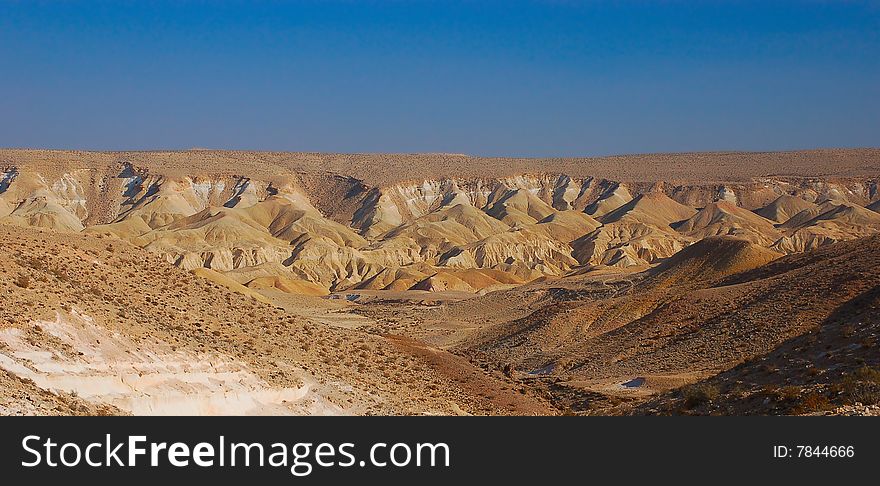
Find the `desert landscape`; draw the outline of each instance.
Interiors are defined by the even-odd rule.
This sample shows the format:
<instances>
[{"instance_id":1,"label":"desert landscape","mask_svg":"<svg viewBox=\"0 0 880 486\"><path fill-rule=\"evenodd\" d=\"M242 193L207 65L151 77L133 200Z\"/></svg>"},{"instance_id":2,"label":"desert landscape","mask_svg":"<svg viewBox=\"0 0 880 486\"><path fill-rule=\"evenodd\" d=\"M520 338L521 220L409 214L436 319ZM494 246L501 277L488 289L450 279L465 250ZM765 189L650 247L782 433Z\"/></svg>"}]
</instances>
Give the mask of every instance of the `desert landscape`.
<instances>
[{"instance_id":1,"label":"desert landscape","mask_svg":"<svg viewBox=\"0 0 880 486\"><path fill-rule=\"evenodd\" d=\"M731 415L880 414L880 148L774 152L716 152L580 158L496 158L449 154L332 154L200 150L121 152L0 149L0 415L266 415L289 414L378 415L605 415L660 414Z\"/></svg>"}]
</instances>

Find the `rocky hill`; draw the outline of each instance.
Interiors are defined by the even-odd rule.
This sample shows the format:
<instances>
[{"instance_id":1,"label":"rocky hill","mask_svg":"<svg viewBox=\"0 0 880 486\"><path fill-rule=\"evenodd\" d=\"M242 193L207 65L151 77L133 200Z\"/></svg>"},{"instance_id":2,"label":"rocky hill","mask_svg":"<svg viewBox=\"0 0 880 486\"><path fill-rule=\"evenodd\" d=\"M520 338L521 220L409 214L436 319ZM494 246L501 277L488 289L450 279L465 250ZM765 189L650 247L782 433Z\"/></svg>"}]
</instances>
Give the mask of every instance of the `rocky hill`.
<instances>
[{"instance_id":1,"label":"rocky hill","mask_svg":"<svg viewBox=\"0 0 880 486\"><path fill-rule=\"evenodd\" d=\"M0 226L0 293L4 300L0 315L0 413L51 414L131 413L136 414L364 414L547 413L553 410L541 402L507 389L458 358L439 351L425 360L424 349L347 327L344 309L306 297L292 305L298 312L267 303L269 299L246 287L234 288L214 274L195 275L168 264L157 256L116 238ZM290 308L282 292L268 293Z\"/></svg>"},{"instance_id":2,"label":"rocky hill","mask_svg":"<svg viewBox=\"0 0 880 486\"><path fill-rule=\"evenodd\" d=\"M877 171L880 150L868 149L760 154L736 153L668 155L589 159L487 159L447 155L319 155L197 151L117 153L0 150L0 223L120 237L186 270L209 268L247 286L258 279L280 278L297 288L343 291L366 286L376 289L457 289L473 292L565 273L582 266L649 266L708 236L735 235L782 253L794 253L880 231L880 215L869 208L879 200Z\"/></svg>"},{"instance_id":3,"label":"rocky hill","mask_svg":"<svg viewBox=\"0 0 880 486\"><path fill-rule=\"evenodd\" d=\"M880 285L876 248L880 230L880 149L854 149L771 153L666 154L576 159L497 159L444 154L356 155L209 151L153 152L99 152L0 150L0 276L6 305L0 311L0 413L522 413L675 413L686 398L679 387L704 381L721 396L686 409L705 413L745 410L729 381L759 384L747 363L766 358L783 363L785 344L823 330L839 312ZM831 396L832 382L808 382L798 381L836 406L852 406Z\"/></svg>"}]
</instances>

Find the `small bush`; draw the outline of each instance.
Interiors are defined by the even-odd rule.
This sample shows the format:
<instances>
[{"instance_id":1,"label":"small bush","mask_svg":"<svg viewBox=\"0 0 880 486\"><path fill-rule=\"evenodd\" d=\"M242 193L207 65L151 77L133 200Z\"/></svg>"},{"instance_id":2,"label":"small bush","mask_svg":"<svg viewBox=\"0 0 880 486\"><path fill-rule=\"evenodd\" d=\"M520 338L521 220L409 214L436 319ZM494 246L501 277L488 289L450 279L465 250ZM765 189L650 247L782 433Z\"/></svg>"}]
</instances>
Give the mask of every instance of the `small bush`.
<instances>
[{"instance_id":1,"label":"small bush","mask_svg":"<svg viewBox=\"0 0 880 486\"><path fill-rule=\"evenodd\" d=\"M798 412L804 413L825 411L833 409L834 407L826 396L817 392L813 392L806 396L800 406Z\"/></svg>"},{"instance_id":2,"label":"small bush","mask_svg":"<svg viewBox=\"0 0 880 486\"><path fill-rule=\"evenodd\" d=\"M801 390L799 387L793 386L785 386L776 391L777 397L780 401L795 400L799 398Z\"/></svg>"},{"instance_id":3,"label":"small bush","mask_svg":"<svg viewBox=\"0 0 880 486\"><path fill-rule=\"evenodd\" d=\"M19 287L24 288L28 288L30 284L31 280L31 278L27 275L20 275L15 279L14 283Z\"/></svg>"},{"instance_id":4,"label":"small bush","mask_svg":"<svg viewBox=\"0 0 880 486\"><path fill-rule=\"evenodd\" d=\"M847 403L851 404L860 403L864 405L871 405L880 404L880 385L872 383L859 382L857 383L845 385L844 397L845 397Z\"/></svg>"},{"instance_id":5,"label":"small bush","mask_svg":"<svg viewBox=\"0 0 880 486\"><path fill-rule=\"evenodd\" d=\"M873 383L880 384L880 370L866 366L863 366L854 372L854 377L860 381Z\"/></svg>"},{"instance_id":6,"label":"small bush","mask_svg":"<svg viewBox=\"0 0 880 486\"><path fill-rule=\"evenodd\" d=\"M700 383L683 388L682 392L684 400L684 404L687 409L692 409L698 406L712 401L718 398L720 392L717 386L705 383Z\"/></svg>"},{"instance_id":7,"label":"small bush","mask_svg":"<svg viewBox=\"0 0 880 486\"><path fill-rule=\"evenodd\" d=\"M864 366L854 371L851 375L847 376L840 382L839 389L844 400L847 404L861 403L867 405L871 405L880 403L880 370Z\"/></svg>"}]
</instances>

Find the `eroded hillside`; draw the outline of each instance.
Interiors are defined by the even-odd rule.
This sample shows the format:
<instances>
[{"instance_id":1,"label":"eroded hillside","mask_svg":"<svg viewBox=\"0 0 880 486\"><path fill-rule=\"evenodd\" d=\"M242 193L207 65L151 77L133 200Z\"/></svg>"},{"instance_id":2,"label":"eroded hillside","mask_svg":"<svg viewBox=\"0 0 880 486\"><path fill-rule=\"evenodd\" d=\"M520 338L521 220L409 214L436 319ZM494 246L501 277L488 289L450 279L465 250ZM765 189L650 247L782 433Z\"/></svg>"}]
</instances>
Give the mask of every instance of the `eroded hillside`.
<instances>
[{"instance_id":1,"label":"eroded hillside","mask_svg":"<svg viewBox=\"0 0 880 486\"><path fill-rule=\"evenodd\" d=\"M99 405L108 413L163 414L303 414L539 413L551 410L539 402L508 389L451 356L442 353L431 362L420 357L418 350L373 334L344 328L345 314L328 318L318 302L298 301L298 314L261 302L261 294L247 295L174 267L156 256L115 238L59 233L0 225L0 291L4 302L0 314L0 368L5 369L0 394L0 408L9 413L68 413L80 410L93 413ZM462 376L481 385L470 390L457 385ZM43 397L46 390L54 392L54 403ZM314 318L302 315L311 308Z\"/></svg>"},{"instance_id":2,"label":"eroded hillside","mask_svg":"<svg viewBox=\"0 0 880 486\"><path fill-rule=\"evenodd\" d=\"M0 224L4 303L0 325L0 367L4 370L0 410L9 413L558 413L618 413L668 390L715 376L821 327L837 309L879 285L875 246L880 228L880 149L771 153L670 154L584 159L497 159L450 155L344 155L198 151L166 152L88 152L0 150ZM674 397L644 410L675 412Z\"/></svg>"},{"instance_id":3,"label":"eroded hillside","mask_svg":"<svg viewBox=\"0 0 880 486\"><path fill-rule=\"evenodd\" d=\"M870 209L880 197L876 172L880 151L864 150L764 154L693 154L596 159L500 160L438 155L414 156L359 156L186 151L182 152L103 153L0 151L5 166L0 187L0 222L70 232L113 235L139 246L186 270L207 267L243 285L266 285L266 278L285 283L281 287L315 293L360 290L488 291L522 284L544 276L560 276L582 266L649 266L708 236L735 235L782 253L795 253L880 231L880 214Z\"/></svg>"}]
</instances>

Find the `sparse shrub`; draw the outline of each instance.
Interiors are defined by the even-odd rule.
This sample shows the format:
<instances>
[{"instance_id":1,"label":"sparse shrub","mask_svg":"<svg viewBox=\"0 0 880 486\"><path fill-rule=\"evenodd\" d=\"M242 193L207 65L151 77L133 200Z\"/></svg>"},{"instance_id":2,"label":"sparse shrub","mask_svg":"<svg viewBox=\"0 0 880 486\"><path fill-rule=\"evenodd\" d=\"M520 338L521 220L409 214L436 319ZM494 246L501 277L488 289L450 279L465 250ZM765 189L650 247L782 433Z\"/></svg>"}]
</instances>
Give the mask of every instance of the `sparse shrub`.
<instances>
[{"instance_id":1,"label":"sparse shrub","mask_svg":"<svg viewBox=\"0 0 880 486\"><path fill-rule=\"evenodd\" d=\"M850 404L861 403L865 405L872 405L880 403L880 385L872 383L857 382L844 385L844 395L846 402Z\"/></svg>"},{"instance_id":2,"label":"sparse shrub","mask_svg":"<svg viewBox=\"0 0 880 486\"><path fill-rule=\"evenodd\" d=\"M20 275L15 279L14 283L19 287L24 288L29 288L31 280L30 276L26 275Z\"/></svg>"},{"instance_id":3,"label":"sparse shrub","mask_svg":"<svg viewBox=\"0 0 880 486\"><path fill-rule=\"evenodd\" d=\"M791 400L795 400L799 398L801 391L800 387L794 386L786 386L777 390L776 392L778 400L782 401Z\"/></svg>"},{"instance_id":4,"label":"sparse shrub","mask_svg":"<svg viewBox=\"0 0 880 486\"><path fill-rule=\"evenodd\" d=\"M805 397L800 406L795 409L795 413L804 413L825 411L835 408L826 396L817 392L812 392Z\"/></svg>"},{"instance_id":5,"label":"sparse shrub","mask_svg":"<svg viewBox=\"0 0 880 486\"><path fill-rule=\"evenodd\" d=\"M51 272L59 281L64 282L68 281L68 275L66 270L62 268L58 267L50 270L50 274Z\"/></svg>"},{"instance_id":6,"label":"sparse shrub","mask_svg":"<svg viewBox=\"0 0 880 486\"><path fill-rule=\"evenodd\" d=\"M864 366L854 371L853 376L858 380L871 383L880 384L880 370L866 366Z\"/></svg>"},{"instance_id":7,"label":"sparse shrub","mask_svg":"<svg viewBox=\"0 0 880 486\"><path fill-rule=\"evenodd\" d=\"M867 405L871 405L880 403L880 370L866 366L863 366L844 378L837 387L844 401L849 404L860 403Z\"/></svg>"},{"instance_id":8,"label":"sparse shrub","mask_svg":"<svg viewBox=\"0 0 880 486\"><path fill-rule=\"evenodd\" d=\"M682 388L682 393L684 400L684 404L687 409L692 409L703 404L708 403L718 398L720 392L717 386L706 383L699 383Z\"/></svg>"},{"instance_id":9,"label":"sparse shrub","mask_svg":"<svg viewBox=\"0 0 880 486\"><path fill-rule=\"evenodd\" d=\"M42 260L38 258L34 257L35 258L31 258L28 262L29 266L37 270L43 270L45 267L45 262Z\"/></svg>"}]
</instances>

